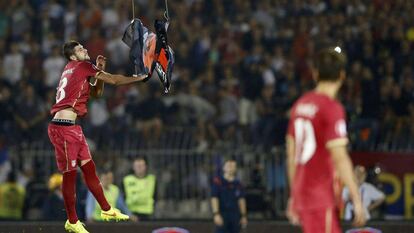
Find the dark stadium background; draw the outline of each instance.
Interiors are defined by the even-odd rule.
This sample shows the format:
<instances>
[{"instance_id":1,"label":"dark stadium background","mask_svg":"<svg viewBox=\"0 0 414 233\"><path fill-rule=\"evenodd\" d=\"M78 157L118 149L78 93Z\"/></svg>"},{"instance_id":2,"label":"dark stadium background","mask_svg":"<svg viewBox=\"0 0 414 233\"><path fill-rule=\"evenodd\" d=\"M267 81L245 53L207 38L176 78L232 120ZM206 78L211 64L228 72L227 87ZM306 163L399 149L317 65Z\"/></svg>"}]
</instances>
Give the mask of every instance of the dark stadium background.
<instances>
[{"instance_id":1,"label":"dark stadium background","mask_svg":"<svg viewBox=\"0 0 414 233\"><path fill-rule=\"evenodd\" d=\"M149 223L120 224L120 229L142 229L144 233L158 226L170 226L182 224L190 229L198 224L204 230L213 228L209 203L210 178L218 173L224 156L234 156L239 163L239 177L246 186L250 225L246 232L269 232L267 227L275 232L290 232L284 216L287 195L284 159L284 139L289 108L299 95L314 87L311 75L312 58L321 44L339 45L348 54L347 77L339 97L346 108L351 151L355 162L370 168L369 179L387 194L387 201L375 214L375 221L367 225L377 226L387 232L414 232L414 227L404 220L412 220L414 153L414 1L404 0L169 0L171 23L169 39L176 56L171 94L164 95L156 76L146 83L114 88L107 85L103 99L91 100L88 117L78 122L83 126L98 166L114 170L117 185L129 171L131 159L137 156L148 156L151 172L158 176L158 192L154 226ZM65 62L60 53L62 42L75 38L85 45L93 61L99 53L108 57L107 71L114 73L131 74L128 49L121 41L122 34L132 17L130 0L0 0L0 183L4 181L7 173L12 169L18 174L18 180L26 189L27 200L22 221L0 224L0 232L18 232L42 219L39 209L47 192L47 180L56 169L52 148L47 136L47 125L51 118L48 112L55 100L55 89ZM135 15L151 27L153 20L163 15L164 0L136 0ZM59 223L42 222L46 229L55 232L63 230ZM96 229L105 229L100 225L92 225L91 230ZM116 231L118 225L109 225Z\"/></svg>"}]
</instances>

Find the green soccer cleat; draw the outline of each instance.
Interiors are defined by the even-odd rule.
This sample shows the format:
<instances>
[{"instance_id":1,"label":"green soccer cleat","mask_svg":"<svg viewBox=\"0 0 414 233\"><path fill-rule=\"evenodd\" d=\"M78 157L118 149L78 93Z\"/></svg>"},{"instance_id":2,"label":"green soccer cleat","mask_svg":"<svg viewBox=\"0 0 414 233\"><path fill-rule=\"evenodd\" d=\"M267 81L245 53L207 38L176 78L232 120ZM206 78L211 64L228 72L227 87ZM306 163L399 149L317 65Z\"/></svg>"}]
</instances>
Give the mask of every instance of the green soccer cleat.
<instances>
[{"instance_id":1,"label":"green soccer cleat","mask_svg":"<svg viewBox=\"0 0 414 233\"><path fill-rule=\"evenodd\" d=\"M104 221L113 221L113 220L118 222L119 221L125 221L129 220L129 216L121 213L120 210L110 207L112 208L107 211L101 211L101 216Z\"/></svg>"},{"instance_id":2,"label":"green soccer cleat","mask_svg":"<svg viewBox=\"0 0 414 233\"><path fill-rule=\"evenodd\" d=\"M78 220L75 224L71 224L68 219L65 224L65 230L69 232L76 233L90 233L84 228L84 224Z\"/></svg>"}]
</instances>

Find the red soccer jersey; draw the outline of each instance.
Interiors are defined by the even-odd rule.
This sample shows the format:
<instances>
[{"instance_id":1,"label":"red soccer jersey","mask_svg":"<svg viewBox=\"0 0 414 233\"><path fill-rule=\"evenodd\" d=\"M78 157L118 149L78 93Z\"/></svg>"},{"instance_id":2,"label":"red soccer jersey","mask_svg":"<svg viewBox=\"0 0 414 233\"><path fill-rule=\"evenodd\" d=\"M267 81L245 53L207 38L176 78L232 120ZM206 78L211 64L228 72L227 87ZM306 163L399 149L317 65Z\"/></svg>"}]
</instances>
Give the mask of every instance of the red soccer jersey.
<instances>
[{"instance_id":1,"label":"red soccer jersey","mask_svg":"<svg viewBox=\"0 0 414 233\"><path fill-rule=\"evenodd\" d=\"M91 63L87 61L70 61L65 67L60 80L59 85L57 89L56 99L56 103L52 106L51 113L53 115L60 110L67 108L72 107L75 111L80 117L84 116L87 112L87 103L89 98L90 86L89 81L90 77L94 77L98 71L98 68Z\"/></svg>"},{"instance_id":2,"label":"red soccer jersey","mask_svg":"<svg viewBox=\"0 0 414 233\"><path fill-rule=\"evenodd\" d=\"M292 187L292 194L294 202L294 208L298 210L307 210L317 208L331 207L335 206L334 187L334 171L333 162L327 147L340 144L346 145L348 141L347 136L344 110L341 104L327 96L313 92L309 92L301 97L293 106L289 123L288 134L294 138L295 144L295 157L296 171Z\"/></svg>"}]
</instances>

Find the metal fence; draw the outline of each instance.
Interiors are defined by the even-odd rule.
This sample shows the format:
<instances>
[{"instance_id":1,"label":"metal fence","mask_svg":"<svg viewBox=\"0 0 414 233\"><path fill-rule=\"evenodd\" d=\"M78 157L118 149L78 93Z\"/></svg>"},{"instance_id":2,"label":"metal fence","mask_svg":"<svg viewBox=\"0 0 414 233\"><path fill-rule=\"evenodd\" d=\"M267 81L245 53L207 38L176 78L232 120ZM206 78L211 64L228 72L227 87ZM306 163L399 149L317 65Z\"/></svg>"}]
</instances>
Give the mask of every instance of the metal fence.
<instances>
[{"instance_id":1,"label":"metal fence","mask_svg":"<svg viewBox=\"0 0 414 233\"><path fill-rule=\"evenodd\" d=\"M146 156L149 164L149 171L157 176L157 197L155 217L159 219L190 218L202 219L211 217L209 200L211 180L214 176L220 174L222 163L226 157L235 158L238 163L238 176L245 188L249 211L252 217L273 219L277 217L282 217L286 198L286 181L283 149L275 149L271 152L263 152L252 146L232 142L218 143L209 149L201 151L197 149L197 143L193 137L194 133L193 129L171 128L164 132L159 141L152 145L144 144L139 134L123 135L123 145L108 146L104 149L94 148L92 154L98 167L110 167L114 171L116 184L121 184L122 178L131 171L131 162L135 156ZM10 158L15 167L27 174L31 174L37 179L43 180L45 184L49 175L56 171L54 153L49 141L40 141L26 146L15 147L11 151Z\"/></svg>"},{"instance_id":2,"label":"metal fence","mask_svg":"<svg viewBox=\"0 0 414 233\"><path fill-rule=\"evenodd\" d=\"M164 130L158 141L149 142L137 131L133 130L116 134L104 138L103 142L96 146L93 139L89 142L97 167L110 167L114 171L116 184L120 185L123 177L131 172L131 161L138 156L146 156L149 163L149 171L157 176L158 187L155 217L159 219L188 218L211 218L209 202L211 179L220 173L223 160L227 157L234 157L238 163L238 177L246 188L246 197L250 214L254 218L283 218L287 195L286 186L287 188L284 147L274 147L270 152L246 143L237 136L230 140L217 142L206 149L200 150L196 136L197 132L195 128L189 127L172 127ZM40 181L35 189L41 192L45 190L45 185L49 175L56 171L55 159L53 149L46 137L35 142L14 147L10 150L10 159L13 165L29 177ZM361 148L371 151L404 151L406 147L399 147L391 142L385 142L368 145L363 143ZM353 144L353 148L357 149L362 145ZM104 130L101 135L105 134Z\"/></svg>"}]
</instances>

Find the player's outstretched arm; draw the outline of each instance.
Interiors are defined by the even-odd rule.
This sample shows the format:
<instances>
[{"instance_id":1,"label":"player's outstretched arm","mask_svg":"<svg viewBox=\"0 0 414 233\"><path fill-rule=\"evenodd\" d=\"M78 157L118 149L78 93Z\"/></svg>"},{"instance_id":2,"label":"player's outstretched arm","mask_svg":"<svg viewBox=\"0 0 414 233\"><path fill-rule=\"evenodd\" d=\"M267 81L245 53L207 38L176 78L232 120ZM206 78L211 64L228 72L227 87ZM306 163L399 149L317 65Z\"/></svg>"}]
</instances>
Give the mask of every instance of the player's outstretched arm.
<instances>
[{"instance_id":1,"label":"player's outstretched arm","mask_svg":"<svg viewBox=\"0 0 414 233\"><path fill-rule=\"evenodd\" d=\"M130 77L128 77L123 75L115 74L111 74L103 71L99 71L95 77L96 79L101 80L106 83L119 86L120 85L124 85L136 82L142 81L148 76L146 75L141 75Z\"/></svg>"},{"instance_id":2,"label":"player's outstretched arm","mask_svg":"<svg viewBox=\"0 0 414 233\"><path fill-rule=\"evenodd\" d=\"M362 226L365 224L366 220L365 212L362 205L362 201L360 196L359 191L353 171L352 164L350 159L345 145L341 146L335 146L328 148L332 156L335 168L335 169L344 185L348 187L349 191L354 207L354 226Z\"/></svg>"}]
</instances>

